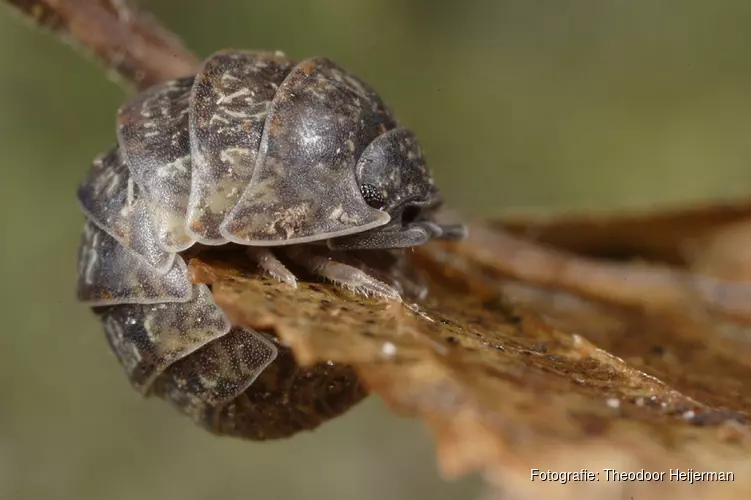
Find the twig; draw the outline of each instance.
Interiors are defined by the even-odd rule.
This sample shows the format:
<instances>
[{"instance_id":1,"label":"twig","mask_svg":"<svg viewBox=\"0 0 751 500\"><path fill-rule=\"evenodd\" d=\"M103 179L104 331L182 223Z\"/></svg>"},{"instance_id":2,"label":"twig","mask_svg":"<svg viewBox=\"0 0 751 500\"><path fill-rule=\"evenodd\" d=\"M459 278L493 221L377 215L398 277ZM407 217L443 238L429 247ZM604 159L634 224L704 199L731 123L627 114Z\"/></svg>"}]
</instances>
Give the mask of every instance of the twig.
<instances>
[{"instance_id":1,"label":"twig","mask_svg":"<svg viewBox=\"0 0 751 500\"><path fill-rule=\"evenodd\" d=\"M453 255L461 255L474 262L482 263L486 268L523 283L530 284L562 290L603 302L648 310L695 306L701 306L708 311L725 315L737 321L751 322L751 288L747 281L733 281L673 267L651 263L640 264L611 262L579 256L570 252L527 240L482 224L475 224L471 227L469 241L453 246Z\"/></svg>"},{"instance_id":2,"label":"twig","mask_svg":"<svg viewBox=\"0 0 751 500\"><path fill-rule=\"evenodd\" d=\"M177 37L140 9L130 0L1 0L18 10L35 23L54 32L63 39L82 48L91 54L122 81L139 89L145 88L162 81L194 73L198 65L196 57L185 48Z\"/></svg>"}]
</instances>

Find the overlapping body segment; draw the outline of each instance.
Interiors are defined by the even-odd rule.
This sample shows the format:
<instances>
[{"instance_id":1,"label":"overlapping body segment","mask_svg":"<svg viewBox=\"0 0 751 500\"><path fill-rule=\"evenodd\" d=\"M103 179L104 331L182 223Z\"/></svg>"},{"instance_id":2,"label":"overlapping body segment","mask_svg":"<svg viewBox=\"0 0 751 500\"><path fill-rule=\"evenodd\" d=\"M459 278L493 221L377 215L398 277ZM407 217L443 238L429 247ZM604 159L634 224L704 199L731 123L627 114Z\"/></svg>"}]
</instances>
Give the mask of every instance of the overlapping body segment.
<instances>
[{"instance_id":1,"label":"overlapping body segment","mask_svg":"<svg viewBox=\"0 0 751 500\"><path fill-rule=\"evenodd\" d=\"M176 255L169 271L160 273L92 222L86 221L79 252L78 299L96 308L102 322L109 345L123 367L132 385L142 393L147 394L155 380L177 361L191 359L184 366L192 366L191 378L182 370L169 372L171 388L179 387L184 397L173 402L214 406L226 403L247 387L277 355L276 347L258 332L238 328L231 340L221 340L232 328L224 313L213 301L210 289L205 285L191 285L186 265L181 255Z\"/></svg>"},{"instance_id":2,"label":"overlapping body segment","mask_svg":"<svg viewBox=\"0 0 751 500\"><path fill-rule=\"evenodd\" d=\"M221 228L227 240L246 245L281 245L323 240L372 229L389 222L388 214L369 206L362 197L354 172L357 159L370 142L395 126L395 121L386 107L374 91L327 59L315 58L301 62L293 69L280 87L269 111L256 169L250 185Z\"/></svg>"},{"instance_id":3,"label":"overlapping body segment","mask_svg":"<svg viewBox=\"0 0 751 500\"><path fill-rule=\"evenodd\" d=\"M189 103L194 77L188 77L157 85L137 96L119 110L117 120L118 141L124 158L133 178L148 201L159 240L164 249L170 252L178 252L188 249L195 241L185 231L185 221L191 186L191 173L192 167L188 127L189 117Z\"/></svg>"},{"instance_id":4,"label":"overlapping body segment","mask_svg":"<svg viewBox=\"0 0 751 500\"><path fill-rule=\"evenodd\" d=\"M115 146L95 159L85 179L78 189L78 199L81 207L91 221L125 247L131 250L148 264L161 272L166 272L171 267L174 260L174 254L165 250L158 240L150 208L138 185L131 176L130 170L121 155L119 146Z\"/></svg>"},{"instance_id":5,"label":"overlapping body segment","mask_svg":"<svg viewBox=\"0 0 751 500\"><path fill-rule=\"evenodd\" d=\"M191 93L189 127L193 163L187 232L202 244L226 244L226 238L218 231L221 224L247 188L255 169L267 114L278 89L291 69L294 63L281 54L226 51L214 55L205 62L197 76Z\"/></svg>"},{"instance_id":6,"label":"overlapping body segment","mask_svg":"<svg viewBox=\"0 0 751 500\"><path fill-rule=\"evenodd\" d=\"M117 172L127 191L133 214L145 212L148 217L132 217L152 247L141 248L127 240L119 218L106 227L123 245L150 258L149 262L163 270L169 254L184 251L197 242L206 245L221 245L229 242L250 246L279 246L324 241L367 232L387 225L399 227L408 202L421 209L434 207L441 201L413 134L399 125L384 102L371 87L326 58L312 58L296 63L280 53L221 51L206 60L197 75L160 84L142 93L119 110L117 127L119 147L99 162L109 167L93 173L79 194L83 206L95 221L110 215L100 191L95 189L100 179ZM400 241L393 236L379 240L383 246L402 247L425 243L433 234L425 229L405 231ZM406 203L374 205L369 197ZM155 240L164 254L155 256L151 240Z\"/></svg>"},{"instance_id":7,"label":"overlapping body segment","mask_svg":"<svg viewBox=\"0 0 751 500\"><path fill-rule=\"evenodd\" d=\"M222 311L214 303L209 289L204 285L193 285L190 300L181 303L133 304L107 308L100 313L106 334L110 345L122 363L132 383L138 390L145 392L156 377L171 364L198 349L202 346L226 334L230 328L229 322Z\"/></svg>"},{"instance_id":8,"label":"overlapping body segment","mask_svg":"<svg viewBox=\"0 0 751 500\"><path fill-rule=\"evenodd\" d=\"M146 263L91 221L87 221L84 227L79 248L78 267L78 299L92 306L99 306L125 304L148 304L172 302L185 302L191 298L191 287L185 262L180 256L174 256L171 268L162 272Z\"/></svg>"},{"instance_id":9,"label":"overlapping body segment","mask_svg":"<svg viewBox=\"0 0 751 500\"><path fill-rule=\"evenodd\" d=\"M172 366L167 373L168 394L173 403L181 407L185 405L217 406L234 398L248 388L258 376L277 356L277 349L272 342L261 335L241 328L232 328L229 333L208 345L191 356L185 358Z\"/></svg>"},{"instance_id":10,"label":"overlapping body segment","mask_svg":"<svg viewBox=\"0 0 751 500\"><path fill-rule=\"evenodd\" d=\"M135 389L147 395L153 390L203 424L251 386L261 372L277 357L277 348L266 336L248 329L233 328L223 312L213 301L209 287L190 283L185 252L221 251L221 245L248 247L246 254L263 271L294 288L299 278L284 265L289 261L312 277L328 279L355 292L400 301L405 285L384 282L355 259L344 259L341 251L397 249L424 244L432 238L456 239L464 234L460 227L436 224L431 214L442 202L415 136L399 124L375 90L327 58L311 58L298 63L278 52L219 51L205 61L196 75L155 85L125 104L117 114L117 145L96 159L78 190L78 201L86 217L78 258L78 298L98 312L109 343Z\"/></svg>"}]
</instances>

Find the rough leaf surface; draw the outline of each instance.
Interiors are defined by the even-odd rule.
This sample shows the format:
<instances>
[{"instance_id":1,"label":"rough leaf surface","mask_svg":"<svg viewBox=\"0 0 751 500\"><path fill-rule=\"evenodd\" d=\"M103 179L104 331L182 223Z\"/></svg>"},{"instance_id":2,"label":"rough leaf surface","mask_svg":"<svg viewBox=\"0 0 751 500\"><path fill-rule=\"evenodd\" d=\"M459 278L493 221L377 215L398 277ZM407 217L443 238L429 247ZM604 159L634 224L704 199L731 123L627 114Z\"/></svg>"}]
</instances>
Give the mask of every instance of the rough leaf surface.
<instances>
[{"instance_id":1,"label":"rough leaf surface","mask_svg":"<svg viewBox=\"0 0 751 500\"><path fill-rule=\"evenodd\" d=\"M366 386L398 412L421 419L434 431L441 468L448 477L482 471L491 487L488 498L658 498L665 495L690 495L694 498L744 498L751 491L748 418L751 400L751 331L741 315L722 312L720 296L695 294L692 270L639 262L609 262L591 259L514 237L510 233L475 224L468 241L458 244L432 243L410 254L414 266L426 274L430 287L429 299L418 306L365 299L328 285L305 283L296 291L258 276L244 261L202 257L189 262L194 281L211 284L216 302L236 325L271 330L291 349L301 366L330 361L353 366ZM624 471L686 469L735 472L734 482L606 482L603 467ZM544 483L529 481L531 468L571 471L584 468L600 472L600 482ZM713 276L702 276L720 287L733 285ZM650 287L651 279L663 285Z\"/></svg>"}]
</instances>

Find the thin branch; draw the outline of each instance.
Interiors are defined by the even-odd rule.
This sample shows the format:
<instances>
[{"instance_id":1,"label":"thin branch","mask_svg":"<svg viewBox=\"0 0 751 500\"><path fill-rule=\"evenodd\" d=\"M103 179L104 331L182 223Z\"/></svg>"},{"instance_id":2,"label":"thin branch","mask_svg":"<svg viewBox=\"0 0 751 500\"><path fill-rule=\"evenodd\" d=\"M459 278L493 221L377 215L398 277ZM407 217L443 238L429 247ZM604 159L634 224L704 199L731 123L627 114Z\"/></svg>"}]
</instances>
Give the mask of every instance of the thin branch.
<instances>
[{"instance_id":1,"label":"thin branch","mask_svg":"<svg viewBox=\"0 0 751 500\"><path fill-rule=\"evenodd\" d=\"M483 264L486 268L522 283L566 291L581 296L608 303L647 310L676 308L683 304L685 308L702 307L707 311L720 314L745 323L751 322L751 291L747 281L738 281L655 263L614 262L582 256L544 244L527 240L506 232L492 228L485 224L471 224L468 240L460 244L453 244L451 250L453 256L462 256L471 261Z\"/></svg>"},{"instance_id":2,"label":"thin branch","mask_svg":"<svg viewBox=\"0 0 751 500\"><path fill-rule=\"evenodd\" d=\"M121 80L139 89L145 88L162 81L194 73L198 65L196 57L184 47L178 38L149 15L141 10L130 0L0 0L8 4L38 25L50 30L66 41L83 48Z\"/></svg>"}]
</instances>

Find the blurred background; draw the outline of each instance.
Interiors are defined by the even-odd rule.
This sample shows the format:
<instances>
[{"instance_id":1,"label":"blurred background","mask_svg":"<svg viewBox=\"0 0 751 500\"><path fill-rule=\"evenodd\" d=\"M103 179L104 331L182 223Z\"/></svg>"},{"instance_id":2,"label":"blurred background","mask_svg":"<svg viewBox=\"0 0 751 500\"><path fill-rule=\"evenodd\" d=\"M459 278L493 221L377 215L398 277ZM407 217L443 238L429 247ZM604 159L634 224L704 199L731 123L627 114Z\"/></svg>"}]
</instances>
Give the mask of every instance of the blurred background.
<instances>
[{"instance_id":1,"label":"blurred background","mask_svg":"<svg viewBox=\"0 0 751 500\"><path fill-rule=\"evenodd\" d=\"M472 216L489 216L515 210L539 213L637 209L748 196L751 192L751 30L751 3L744 0L580 0L575 2L518 0L309 0L305 1L157 0L142 2L202 56L224 47L283 50L295 58L326 54L372 84L406 124L418 132L448 203ZM474 478L448 483L439 478L429 433L420 424L391 415L375 397L315 432L282 441L258 444L215 438L198 429L160 400L144 401L129 387L94 318L74 300L75 255L82 221L74 192L91 159L114 141L114 112L125 96L95 65L0 7L0 308L0 499L278 499L477 499L480 482Z\"/></svg>"}]
</instances>

